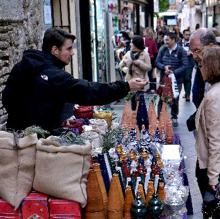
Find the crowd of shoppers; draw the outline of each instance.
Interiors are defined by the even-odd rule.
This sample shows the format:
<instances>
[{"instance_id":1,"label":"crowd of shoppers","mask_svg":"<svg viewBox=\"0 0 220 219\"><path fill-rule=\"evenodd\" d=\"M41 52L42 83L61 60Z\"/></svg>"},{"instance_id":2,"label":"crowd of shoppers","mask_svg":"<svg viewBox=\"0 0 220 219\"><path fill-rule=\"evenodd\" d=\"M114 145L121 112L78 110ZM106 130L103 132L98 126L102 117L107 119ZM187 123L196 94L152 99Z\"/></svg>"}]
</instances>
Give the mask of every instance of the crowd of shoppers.
<instances>
[{"instance_id":1,"label":"crowd of shoppers","mask_svg":"<svg viewBox=\"0 0 220 219\"><path fill-rule=\"evenodd\" d=\"M175 75L179 91L184 87L184 98L188 103L191 99L192 92L192 101L196 108L196 112L191 115L187 121L188 131L194 131L195 137L197 155L196 174L198 184L204 203L211 199L209 194L215 194L220 188L219 184L220 164L219 149L220 145L219 132L220 117L218 112L220 100L219 101L220 81L220 53L219 40L220 34L216 28L218 26L217 22L212 29L202 28L198 25L195 31L191 33L189 28L184 30L182 35L177 28L171 31L158 28L156 38L148 28L143 32L143 38L144 44L150 57L152 68L156 67L160 72L160 78L171 74ZM178 126L178 98L172 100L171 109L171 114L174 126ZM209 215L212 214L212 218L219 218L219 215L215 215L215 204L209 208ZM153 82L152 71L148 71L150 82ZM203 204L204 219L207 215L207 210ZM193 68L195 71L195 76L191 85Z\"/></svg>"}]
</instances>

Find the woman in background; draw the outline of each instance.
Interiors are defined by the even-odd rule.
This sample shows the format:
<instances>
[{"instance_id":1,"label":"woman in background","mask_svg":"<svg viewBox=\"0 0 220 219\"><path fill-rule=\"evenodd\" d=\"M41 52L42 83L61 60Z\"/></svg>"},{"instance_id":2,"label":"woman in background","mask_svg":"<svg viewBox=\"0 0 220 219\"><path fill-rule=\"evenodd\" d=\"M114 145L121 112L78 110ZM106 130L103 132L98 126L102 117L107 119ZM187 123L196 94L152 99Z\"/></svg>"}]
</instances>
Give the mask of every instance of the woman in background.
<instances>
[{"instance_id":1,"label":"woman in background","mask_svg":"<svg viewBox=\"0 0 220 219\"><path fill-rule=\"evenodd\" d=\"M126 81L130 80L132 78L138 78L147 79L148 81L148 77L147 72L151 70L151 63L149 54L145 50L144 42L142 37L138 35L137 35L135 36L134 36L131 42L131 48L124 56L122 60L119 65L120 69L125 73L126 73Z\"/></svg>"},{"instance_id":2,"label":"woman in background","mask_svg":"<svg viewBox=\"0 0 220 219\"><path fill-rule=\"evenodd\" d=\"M154 32L152 28L148 27L143 32L143 34L144 44L150 56L150 57L152 68L148 73L149 81L154 83L149 84L151 85L150 86L149 91L154 92L156 91L156 75L152 74L155 72L153 72L155 67L155 60L158 52L156 40L155 42L155 36Z\"/></svg>"},{"instance_id":3,"label":"woman in background","mask_svg":"<svg viewBox=\"0 0 220 219\"><path fill-rule=\"evenodd\" d=\"M209 48L204 49L202 65L201 71L203 80L209 82L211 85L208 91L202 101L196 115L196 148L198 160L196 170L196 175L201 177L197 177L198 182L199 186L202 182L206 189L202 191L203 200L210 199L207 195L213 192L215 193L215 190L219 188L220 161L220 112L219 114L220 105L220 47L213 47ZM219 218L218 216L211 218Z\"/></svg>"}]
</instances>

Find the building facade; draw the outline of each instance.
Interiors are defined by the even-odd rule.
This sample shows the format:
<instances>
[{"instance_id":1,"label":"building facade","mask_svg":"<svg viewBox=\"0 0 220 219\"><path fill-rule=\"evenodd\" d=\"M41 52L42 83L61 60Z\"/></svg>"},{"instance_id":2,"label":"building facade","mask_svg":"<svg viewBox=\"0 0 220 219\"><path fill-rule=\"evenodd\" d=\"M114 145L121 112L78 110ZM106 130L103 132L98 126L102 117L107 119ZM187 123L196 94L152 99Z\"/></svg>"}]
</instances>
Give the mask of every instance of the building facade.
<instances>
[{"instance_id":1,"label":"building facade","mask_svg":"<svg viewBox=\"0 0 220 219\"><path fill-rule=\"evenodd\" d=\"M112 37L121 31L128 31L137 34L142 34L143 29L148 26L153 26L153 1L139 0L134 1L130 0L85 0L83 1L79 1L80 15L81 40L83 77L89 80L104 82L114 81L116 79L115 75L114 52Z\"/></svg>"},{"instance_id":2,"label":"building facade","mask_svg":"<svg viewBox=\"0 0 220 219\"><path fill-rule=\"evenodd\" d=\"M218 0L207 0L205 1L206 5L206 23L207 27L212 27L213 23L216 22L220 25L220 1Z\"/></svg>"},{"instance_id":3,"label":"building facade","mask_svg":"<svg viewBox=\"0 0 220 219\"><path fill-rule=\"evenodd\" d=\"M22 1L18 0L0 0L0 58L0 118L1 116L0 123L4 122L6 118L6 112L2 105L1 99L1 94L4 87L9 74L14 64L18 62L21 59L23 51L29 48L37 49L41 47L41 42L43 30L43 6L41 0L26 0Z\"/></svg>"}]
</instances>

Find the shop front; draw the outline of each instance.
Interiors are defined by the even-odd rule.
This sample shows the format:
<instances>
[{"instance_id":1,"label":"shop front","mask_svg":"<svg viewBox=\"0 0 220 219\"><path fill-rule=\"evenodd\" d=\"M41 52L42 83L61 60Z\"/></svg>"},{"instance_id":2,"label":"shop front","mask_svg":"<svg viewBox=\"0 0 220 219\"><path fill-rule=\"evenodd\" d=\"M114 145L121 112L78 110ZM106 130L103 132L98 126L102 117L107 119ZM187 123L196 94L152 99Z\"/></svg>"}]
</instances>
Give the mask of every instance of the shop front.
<instances>
[{"instance_id":1,"label":"shop front","mask_svg":"<svg viewBox=\"0 0 220 219\"><path fill-rule=\"evenodd\" d=\"M114 51L112 40L113 36L117 34L121 31L127 31L133 34L142 34L142 32L145 27L153 25L153 3L144 0L136 1L114 0L88 0L88 5L79 1L80 9L80 17L81 39L82 61L83 78L93 81L106 82L115 81L115 74Z\"/></svg>"},{"instance_id":2,"label":"shop front","mask_svg":"<svg viewBox=\"0 0 220 219\"><path fill-rule=\"evenodd\" d=\"M144 28L149 26L153 26L153 3L150 1L142 0L144 1L129 1L121 0L120 3L120 11L119 28L122 30L129 30L133 32L135 34L142 34Z\"/></svg>"},{"instance_id":3,"label":"shop front","mask_svg":"<svg viewBox=\"0 0 220 219\"><path fill-rule=\"evenodd\" d=\"M108 18L107 3L106 1L98 0L91 0L90 3L90 28L91 46L91 50L92 72L92 77L93 81L105 82L109 81L109 69L108 65L109 59L108 54L109 56L109 47L108 40L109 34L108 36L109 29Z\"/></svg>"},{"instance_id":4,"label":"shop front","mask_svg":"<svg viewBox=\"0 0 220 219\"><path fill-rule=\"evenodd\" d=\"M65 31L73 33L76 37L78 39L79 37L76 22L76 11L77 13L76 7L76 3L75 1L67 0L45 0L43 1L44 11L44 26L45 30L50 27L58 27L64 29ZM81 77L80 72L79 61L78 57L80 56L80 50L76 49L76 47L79 48L79 41L75 41L77 42L74 45L74 55L71 60L69 65L65 66L65 70L70 73L76 78L77 78Z\"/></svg>"},{"instance_id":5,"label":"shop front","mask_svg":"<svg viewBox=\"0 0 220 219\"><path fill-rule=\"evenodd\" d=\"M207 13L206 20L206 26L209 28L211 28L213 24L213 23L218 22L216 23L220 23L220 6L219 1L215 0L206 0L206 15Z\"/></svg>"},{"instance_id":6,"label":"shop front","mask_svg":"<svg viewBox=\"0 0 220 219\"><path fill-rule=\"evenodd\" d=\"M220 24L220 4L219 4L215 6L214 7L214 22L218 22L216 23ZM220 29L218 29L219 30L220 32Z\"/></svg>"},{"instance_id":7,"label":"shop front","mask_svg":"<svg viewBox=\"0 0 220 219\"><path fill-rule=\"evenodd\" d=\"M87 5L85 2L79 1L80 15L81 42L82 60L82 66L83 78L92 81L105 82L109 81L109 75L108 52L109 50L107 40L108 42L108 22L107 11L108 13L107 6L108 6L106 1L98 0L87 0Z\"/></svg>"}]
</instances>

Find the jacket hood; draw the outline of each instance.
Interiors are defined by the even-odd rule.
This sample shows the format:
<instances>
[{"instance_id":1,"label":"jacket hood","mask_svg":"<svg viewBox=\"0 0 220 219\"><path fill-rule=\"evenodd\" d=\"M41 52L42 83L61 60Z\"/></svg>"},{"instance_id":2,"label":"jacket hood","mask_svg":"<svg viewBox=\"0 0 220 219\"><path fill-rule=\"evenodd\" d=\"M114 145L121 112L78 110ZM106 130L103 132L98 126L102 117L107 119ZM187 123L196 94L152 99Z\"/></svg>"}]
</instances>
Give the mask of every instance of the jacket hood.
<instances>
[{"instance_id":1,"label":"jacket hood","mask_svg":"<svg viewBox=\"0 0 220 219\"><path fill-rule=\"evenodd\" d=\"M59 68L63 68L65 65L65 63L64 63L54 56L48 52L36 50L31 50L33 49L24 51L22 61L21 60L22 66L23 66L30 71L31 70L35 71L33 72L37 72L39 71L47 66L49 66L53 65Z\"/></svg>"}]
</instances>

